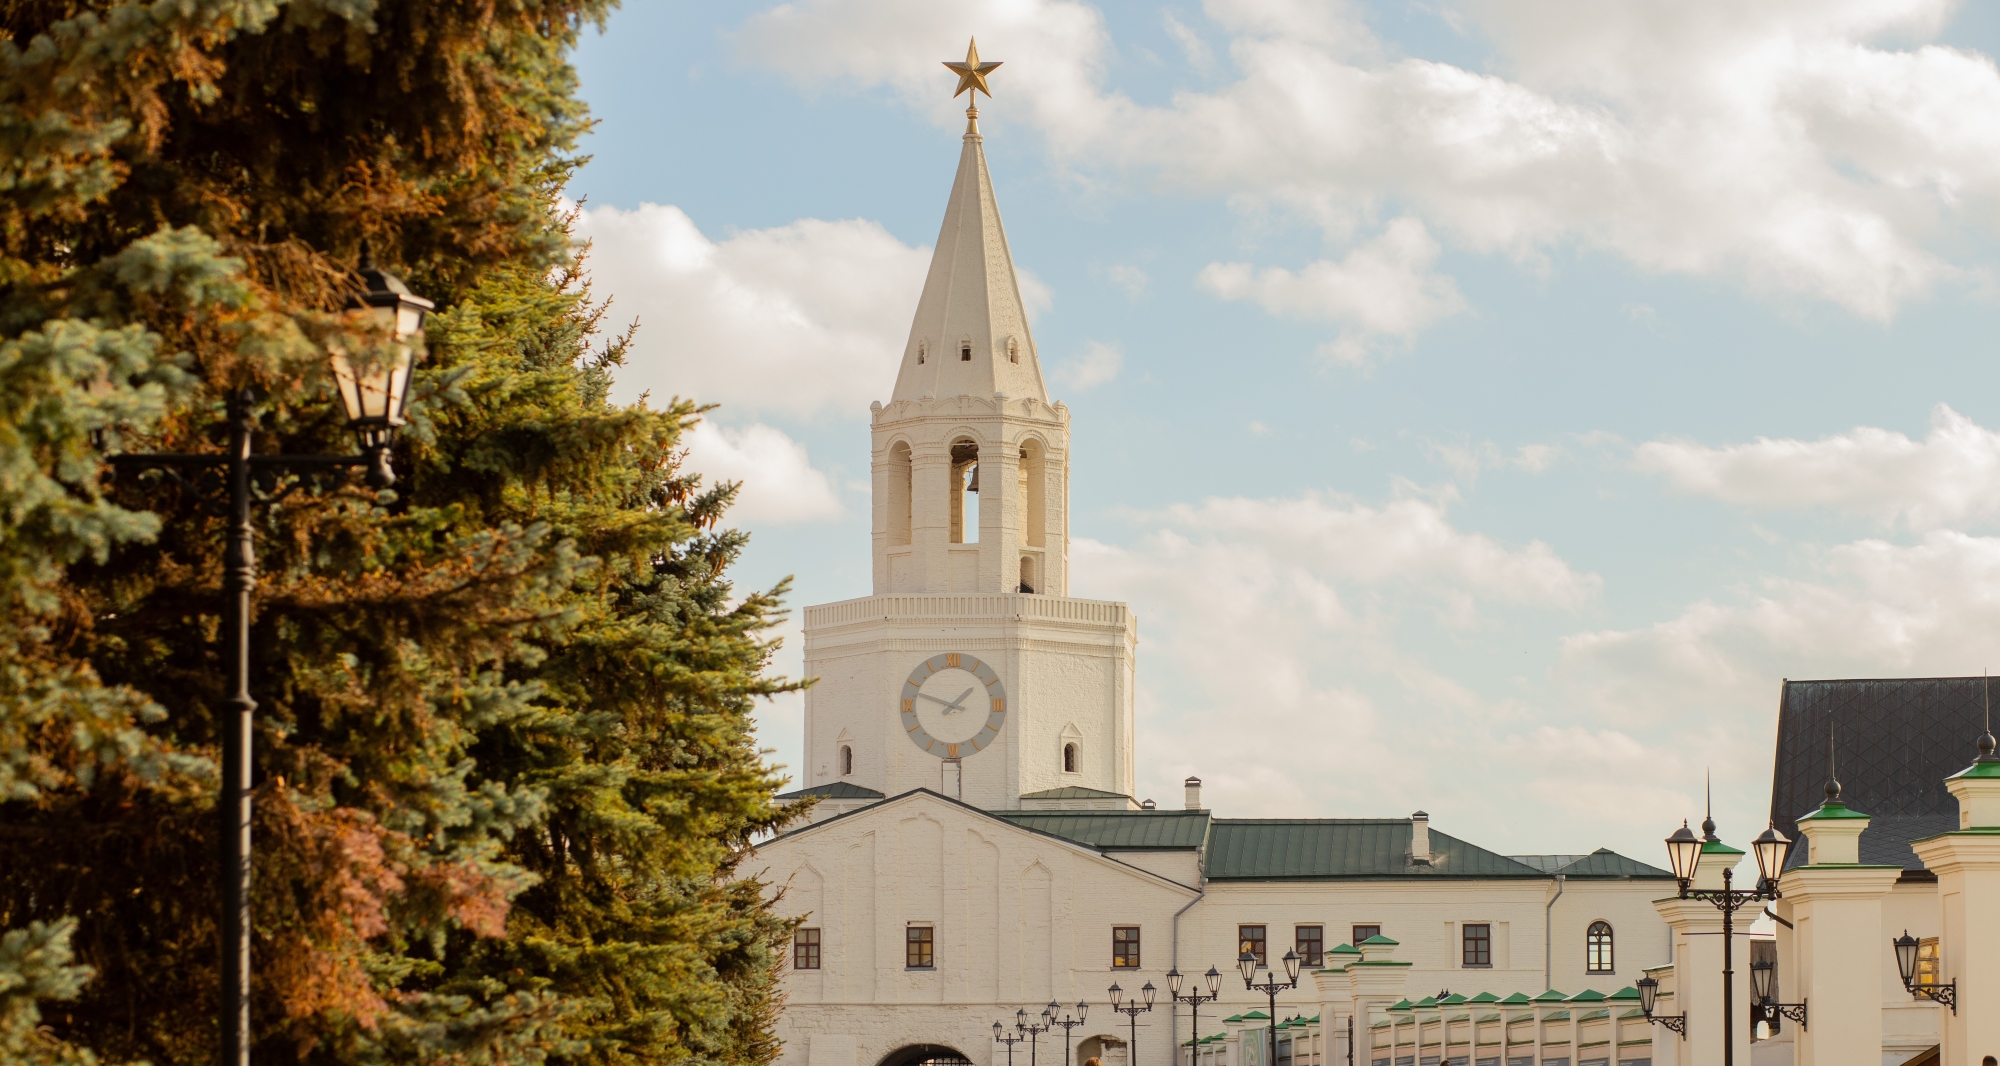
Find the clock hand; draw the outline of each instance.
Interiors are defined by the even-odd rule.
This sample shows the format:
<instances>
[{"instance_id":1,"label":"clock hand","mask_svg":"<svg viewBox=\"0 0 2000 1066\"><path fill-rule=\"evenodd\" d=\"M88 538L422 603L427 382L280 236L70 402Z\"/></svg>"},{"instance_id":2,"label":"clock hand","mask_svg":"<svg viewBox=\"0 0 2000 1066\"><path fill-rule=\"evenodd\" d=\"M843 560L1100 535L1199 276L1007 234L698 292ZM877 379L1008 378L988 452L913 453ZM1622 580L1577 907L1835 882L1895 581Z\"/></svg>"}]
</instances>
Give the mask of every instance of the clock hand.
<instances>
[{"instance_id":1,"label":"clock hand","mask_svg":"<svg viewBox=\"0 0 2000 1066\"><path fill-rule=\"evenodd\" d=\"M918 698L926 699L943 706L950 710L955 706L940 698L919 691L917 694Z\"/></svg>"},{"instance_id":2,"label":"clock hand","mask_svg":"<svg viewBox=\"0 0 2000 1066\"><path fill-rule=\"evenodd\" d=\"M974 692L975 688L969 688L948 705L946 714L955 711L961 711L965 709L962 705L964 700Z\"/></svg>"}]
</instances>

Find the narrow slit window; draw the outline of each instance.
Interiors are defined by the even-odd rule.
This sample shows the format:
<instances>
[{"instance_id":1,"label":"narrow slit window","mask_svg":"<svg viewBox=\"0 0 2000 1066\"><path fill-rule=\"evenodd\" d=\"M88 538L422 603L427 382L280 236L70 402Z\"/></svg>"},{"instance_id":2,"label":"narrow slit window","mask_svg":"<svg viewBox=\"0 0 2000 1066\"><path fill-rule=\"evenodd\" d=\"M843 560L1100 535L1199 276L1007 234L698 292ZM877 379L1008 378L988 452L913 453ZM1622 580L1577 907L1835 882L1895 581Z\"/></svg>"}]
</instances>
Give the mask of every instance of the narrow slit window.
<instances>
[{"instance_id":1,"label":"narrow slit window","mask_svg":"<svg viewBox=\"0 0 2000 1066\"><path fill-rule=\"evenodd\" d=\"M961 361L971 361L972 355L972 347L969 342L961 343Z\"/></svg>"},{"instance_id":2,"label":"narrow slit window","mask_svg":"<svg viewBox=\"0 0 2000 1066\"><path fill-rule=\"evenodd\" d=\"M851 776L854 771L854 765L853 752L851 746L843 745L840 750L841 776Z\"/></svg>"},{"instance_id":3,"label":"narrow slit window","mask_svg":"<svg viewBox=\"0 0 2000 1066\"><path fill-rule=\"evenodd\" d=\"M1066 743L1063 748L1062 760L1063 764L1063 771L1067 773L1078 773L1078 758L1077 745L1073 743Z\"/></svg>"}]
</instances>

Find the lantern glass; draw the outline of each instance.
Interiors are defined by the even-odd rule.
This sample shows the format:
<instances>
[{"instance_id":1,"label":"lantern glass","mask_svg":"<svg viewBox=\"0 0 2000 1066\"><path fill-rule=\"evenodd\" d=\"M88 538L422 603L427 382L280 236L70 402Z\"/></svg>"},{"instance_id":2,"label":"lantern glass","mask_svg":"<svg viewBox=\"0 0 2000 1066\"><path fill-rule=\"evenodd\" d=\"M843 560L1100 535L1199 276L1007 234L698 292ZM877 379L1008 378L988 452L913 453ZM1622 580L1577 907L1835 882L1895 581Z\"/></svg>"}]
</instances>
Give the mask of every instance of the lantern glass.
<instances>
[{"instance_id":1,"label":"lantern glass","mask_svg":"<svg viewBox=\"0 0 2000 1066\"><path fill-rule=\"evenodd\" d=\"M1221 975L1215 967L1211 966L1204 976L1207 984L1208 993L1211 998L1219 996L1219 990Z\"/></svg>"},{"instance_id":2,"label":"lantern glass","mask_svg":"<svg viewBox=\"0 0 2000 1066\"><path fill-rule=\"evenodd\" d=\"M1026 1012L1025 1008L1017 1009L1017 1029L1025 1028L1026 1024Z\"/></svg>"},{"instance_id":3,"label":"lantern glass","mask_svg":"<svg viewBox=\"0 0 2000 1066\"><path fill-rule=\"evenodd\" d=\"M1284 966L1288 976L1288 980L1296 984L1300 971L1302 959L1294 950L1288 950L1283 959Z\"/></svg>"},{"instance_id":4,"label":"lantern glass","mask_svg":"<svg viewBox=\"0 0 2000 1066\"><path fill-rule=\"evenodd\" d=\"M1672 873L1678 881L1687 882L1693 879L1700 853L1702 842L1693 833L1684 819L1683 826L1666 839Z\"/></svg>"},{"instance_id":5,"label":"lantern glass","mask_svg":"<svg viewBox=\"0 0 2000 1066\"><path fill-rule=\"evenodd\" d=\"M1769 960L1759 960L1751 964L1752 989L1756 1002L1768 1004L1772 1001L1771 986L1776 964Z\"/></svg>"},{"instance_id":6,"label":"lantern glass","mask_svg":"<svg viewBox=\"0 0 2000 1066\"><path fill-rule=\"evenodd\" d=\"M1905 988L1914 987L1919 942L1908 934L1907 929L1903 935L1893 941L1900 976Z\"/></svg>"},{"instance_id":7,"label":"lantern glass","mask_svg":"<svg viewBox=\"0 0 2000 1066\"><path fill-rule=\"evenodd\" d=\"M1641 1012L1649 1016L1653 1014L1657 996L1659 981L1648 974L1635 982L1640 998Z\"/></svg>"},{"instance_id":8,"label":"lantern glass","mask_svg":"<svg viewBox=\"0 0 2000 1066\"><path fill-rule=\"evenodd\" d=\"M1257 965L1255 954L1246 949L1240 955L1238 961L1239 972L1247 987L1252 983Z\"/></svg>"},{"instance_id":9,"label":"lantern glass","mask_svg":"<svg viewBox=\"0 0 2000 1066\"><path fill-rule=\"evenodd\" d=\"M1108 991L1114 1010L1123 1004L1123 998L1124 994L1122 989L1116 982L1109 987Z\"/></svg>"},{"instance_id":10,"label":"lantern glass","mask_svg":"<svg viewBox=\"0 0 2000 1066\"><path fill-rule=\"evenodd\" d=\"M1183 977L1176 967L1169 970L1165 976L1168 983L1168 989L1171 996L1178 998Z\"/></svg>"},{"instance_id":11,"label":"lantern glass","mask_svg":"<svg viewBox=\"0 0 2000 1066\"><path fill-rule=\"evenodd\" d=\"M1153 1006L1156 994L1155 986L1149 981L1142 986L1141 991L1145 1006L1149 1009Z\"/></svg>"},{"instance_id":12,"label":"lantern glass","mask_svg":"<svg viewBox=\"0 0 2000 1066\"><path fill-rule=\"evenodd\" d=\"M1000 1040L1003 1029L1002 1025L999 1021L995 1021L992 1026L996 1042Z\"/></svg>"},{"instance_id":13,"label":"lantern glass","mask_svg":"<svg viewBox=\"0 0 2000 1066\"><path fill-rule=\"evenodd\" d=\"M1088 1010L1088 1006L1086 1002L1080 1001L1076 1006L1076 1020L1080 1023L1084 1021L1087 1015Z\"/></svg>"},{"instance_id":14,"label":"lantern glass","mask_svg":"<svg viewBox=\"0 0 2000 1066\"><path fill-rule=\"evenodd\" d=\"M333 373L350 426L361 433L366 446L384 445L395 428L404 424L409 387L420 345L425 315L434 307L431 301L411 293L401 280L364 262L361 274L367 290L350 301L347 317L354 327L387 336L386 351L364 359L337 343L329 351Z\"/></svg>"},{"instance_id":15,"label":"lantern glass","mask_svg":"<svg viewBox=\"0 0 2000 1066\"><path fill-rule=\"evenodd\" d=\"M1059 1015L1060 1011L1059 1005L1056 1001L1052 1000L1046 1007L1043 1012L1045 1020L1052 1020Z\"/></svg>"},{"instance_id":16,"label":"lantern glass","mask_svg":"<svg viewBox=\"0 0 2000 1066\"><path fill-rule=\"evenodd\" d=\"M1790 842L1787 838L1777 832L1773 823L1753 842L1753 850L1759 869L1762 881L1774 881L1782 872L1784 854Z\"/></svg>"}]
</instances>

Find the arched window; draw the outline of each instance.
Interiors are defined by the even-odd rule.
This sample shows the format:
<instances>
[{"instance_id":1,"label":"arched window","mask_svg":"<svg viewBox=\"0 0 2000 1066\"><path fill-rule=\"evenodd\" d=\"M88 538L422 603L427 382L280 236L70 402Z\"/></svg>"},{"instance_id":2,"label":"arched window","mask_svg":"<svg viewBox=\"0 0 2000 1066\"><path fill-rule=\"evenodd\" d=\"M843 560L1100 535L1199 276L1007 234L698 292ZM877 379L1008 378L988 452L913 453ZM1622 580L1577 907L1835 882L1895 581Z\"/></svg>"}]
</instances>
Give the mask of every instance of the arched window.
<instances>
[{"instance_id":1,"label":"arched window","mask_svg":"<svg viewBox=\"0 0 2000 1066\"><path fill-rule=\"evenodd\" d=\"M1019 340L1013 337L1008 337L1006 344L1006 349L1010 363L1019 363Z\"/></svg>"},{"instance_id":2,"label":"arched window","mask_svg":"<svg viewBox=\"0 0 2000 1066\"><path fill-rule=\"evenodd\" d=\"M853 764L853 752L851 746L842 745L840 749L841 776L850 776L854 773Z\"/></svg>"},{"instance_id":3,"label":"arched window","mask_svg":"<svg viewBox=\"0 0 2000 1066\"><path fill-rule=\"evenodd\" d=\"M961 342L961 361L971 361L972 355L972 346L969 340Z\"/></svg>"},{"instance_id":4,"label":"arched window","mask_svg":"<svg viewBox=\"0 0 2000 1066\"><path fill-rule=\"evenodd\" d=\"M918 347L917 353L918 357L917 361L918 365L922 365L926 362L927 352L927 342L920 341Z\"/></svg>"},{"instance_id":5,"label":"arched window","mask_svg":"<svg viewBox=\"0 0 2000 1066\"><path fill-rule=\"evenodd\" d=\"M1066 743L1063 748L1063 770L1067 773L1078 773L1078 751L1076 743Z\"/></svg>"},{"instance_id":6,"label":"arched window","mask_svg":"<svg viewBox=\"0 0 2000 1066\"><path fill-rule=\"evenodd\" d=\"M1025 594L1031 594L1035 592L1033 559L1024 555L1020 560L1019 569L1019 592Z\"/></svg>"},{"instance_id":7,"label":"arched window","mask_svg":"<svg viewBox=\"0 0 2000 1066\"><path fill-rule=\"evenodd\" d=\"M912 530L912 455L910 446L906 442L898 441L889 450L887 466L887 498L886 515L888 542L892 547L911 544Z\"/></svg>"},{"instance_id":8,"label":"arched window","mask_svg":"<svg viewBox=\"0 0 2000 1066\"><path fill-rule=\"evenodd\" d=\"M1594 974L1609 974L1614 972L1614 939L1612 927L1607 922L1600 920L1590 924L1587 931L1587 972Z\"/></svg>"},{"instance_id":9,"label":"arched window","mask_svg":"<svg viewBox=\"0 0 2000 1066\"><path fill-rule=\"evenodd\" d=\"M949 521L948 542L955 544L972 544L978 541L979 521L978 508L980 488L976 479L980 446L969 438L960 438L951 444L947 504Z\"/></svg>"}]
</instances>

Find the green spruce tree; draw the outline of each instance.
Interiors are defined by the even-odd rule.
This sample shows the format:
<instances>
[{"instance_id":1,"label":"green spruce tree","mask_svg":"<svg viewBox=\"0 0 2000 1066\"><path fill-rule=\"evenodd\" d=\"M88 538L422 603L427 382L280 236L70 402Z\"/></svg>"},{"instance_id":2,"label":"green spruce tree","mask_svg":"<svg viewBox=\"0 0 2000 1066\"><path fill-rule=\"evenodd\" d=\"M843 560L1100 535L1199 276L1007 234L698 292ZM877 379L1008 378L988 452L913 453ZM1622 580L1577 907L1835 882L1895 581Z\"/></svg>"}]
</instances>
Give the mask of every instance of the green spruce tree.
<instances>
[{"instance_id":1,"label":"green spruce tree","mask_svg":"<svg viewBox=\"0 0 2000 1066\"><path fill-rule=\"evenodd\" d=\"M607 336L557 200L585 120L565 51L604 8L602 1L214 0L96 3L12 4L0 21L0 543L0 848L33 861L0 863L0 976L28 974L0 1000L0 1048L31 1047L43 1059L209 1063L217 1043L216 718L226 699L219 637L222 524L200 479L109 473L107 451L212 451L225 397L254 389L261 452L352 451L325 369L329 342L362 339L346 315L361 247L437 302L393 494L338 478L277 485L259 508L252 677L258 707L253 1011L258 1061L768 1063L783 924L736 866L751 839L787 819L750 727L753 700L788 687L766 670L782 589L740 595L727 578L744 538L721 524L734 487L705 487L679 467L679 437L700 413L690 404L615 406L607 396L630 335ZM7 945L43 945L31 964L14 962Z\"/></svg>"}]
</instances>

